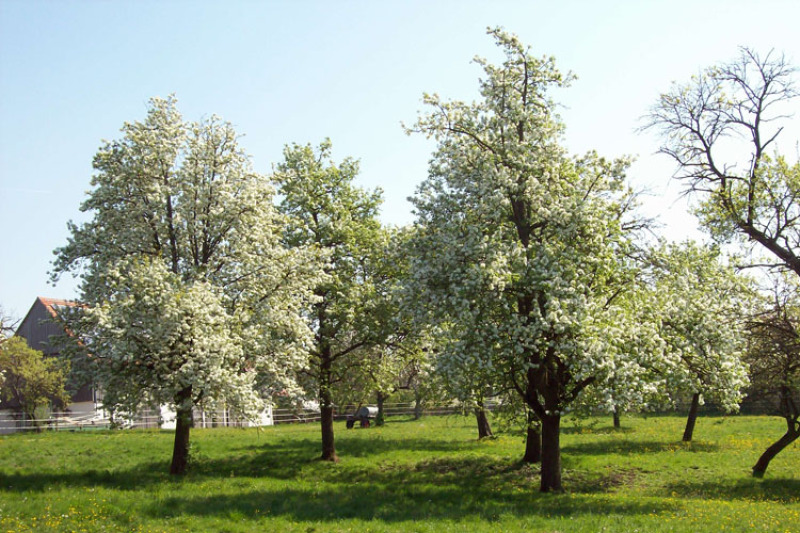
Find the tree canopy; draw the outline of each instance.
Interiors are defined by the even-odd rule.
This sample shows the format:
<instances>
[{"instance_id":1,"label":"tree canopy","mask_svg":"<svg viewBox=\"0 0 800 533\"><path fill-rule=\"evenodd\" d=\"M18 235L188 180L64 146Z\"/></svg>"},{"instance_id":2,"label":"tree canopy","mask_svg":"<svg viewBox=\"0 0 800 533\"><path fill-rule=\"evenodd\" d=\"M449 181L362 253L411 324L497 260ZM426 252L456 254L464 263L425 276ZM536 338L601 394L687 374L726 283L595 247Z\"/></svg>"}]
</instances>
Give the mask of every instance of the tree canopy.
<instances>
[{"instance_id":1,"label":"tree canopy","mask_svg":"<svg viewBox=\"0 0 800 533\"><path fill-rule=\"evenodd\" d=\"M628 259L635 222L631 216L632 197L624 181L627 159L608 161L593 153L571 158L559 144L563 128L548 90L568 85L573 77L558 71L552 58L536 58L514 36L497 29L489 31L506 57L500 66L478 58L485 77L480 82L481 99L475 103L447 102L427 94L425 100L432 112L420 118L414 129L435 138L438 144L427 178L413 199L418 229L412 241L412 275L419 313L439 326L450 341L444 349L445 373L485 371L487 376L503 376L496 386L513 388L542 422L542 491L561 490L559 431L560 417L589 385L600 383L633 355L616 342L618 330L635 327L620 306L620 295L630 288L635 269Z\"/></svg>"},{"instance_id":2,"label":"tree canopy","mask_svg":"<svg viewBox=\"0 0 800 533\"><path fill-rule=\"evenodd\" d=\"M29 420L35 421L45 415L39 410L49 407L64 409L69 401L69 395L66 390L66 382L68 367L63 360L45 357L41 351L30 348L24 338L14 336L7 339L0 346L0 398L17 406Z\"/></svg>"},{"instance_id":3,"label":"tree canopy","mask_svg":"<svg viewBox=\"0 0 800 533\"><path fill-rule=\"evenodd\" d=\"M71 223L69 243L56 251L54 278L69 271L81 277L81 300L88 308L73 327L83 341L80 362L109 392L106 401L112 409L120 406L132 410L168 399L177 409L176 443L171 471L177 473L185 472L192 407L202 402L222 402L248 415L257 404L256 386L267 391L294 389L294 370L306 364L304 346L312 336L301 310L320 271L316 252L300 246L290 248L281 243L286 219L273 208L274 189L268 180L252 170L248 156L238 146L237 135L231 125L214 116L199 122L185 122L179 113L174 98L151 100L145 121L124 124L121 139L104 143L94 158L93 187L81 208L92 217L80 226Z\"/></svg>"},{"instance_id":4,"label":"tree canopy","mask_svg":"<svg viewBox=\"0 0 800 533\"><path fill-rule=\"evenodd\" d=\"M307 386L317 394L322 417L322 459L336 461L333 421L335 403L334 392L336 383L359 366L365 350L373 348L376 342L373 314L379 304L374 263L380 261L387 238L376 215L382 200L380 191L367 191L353 184L358 172L358 162L348 157L337 165L331 158L331 143L326 139L316 150L309 145L288 145L284 151L284 160L277 168L274 176L281 196L279 209L291 220L283 236L287 245L309 247L322 253L326 262L323 268L325 276L313 288L315 299L304 309L314 331L313 342L308 344L309 364L303 368Z\"/></svg>"}]
</instances>

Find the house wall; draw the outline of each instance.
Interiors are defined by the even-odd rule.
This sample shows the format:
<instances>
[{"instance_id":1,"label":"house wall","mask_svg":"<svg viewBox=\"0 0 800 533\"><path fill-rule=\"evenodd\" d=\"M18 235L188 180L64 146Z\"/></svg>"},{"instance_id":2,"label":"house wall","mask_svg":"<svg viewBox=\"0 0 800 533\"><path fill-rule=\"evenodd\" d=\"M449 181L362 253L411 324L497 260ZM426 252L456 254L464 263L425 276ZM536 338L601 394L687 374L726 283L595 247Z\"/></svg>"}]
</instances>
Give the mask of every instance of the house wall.
<instances>
[{"instance_id":1,"label":"house wall","mask_svg":"<svg viewBox=\"0 0 800 533\"><path fill-rule=\"evenodd\" d=\"M58 301L37 298L29 311L17 329L16 335L25 339L31 348L42 352L45 356L54 357L59 355L58 345L53 343L51 338L64 336L65 332L61 325L55 320L54 314L55 310L48 309L44 301L52 303ZM70 411L79 410L85 412L85 404L95 402L94 391L91 385L83 385L71 397L71 404L66 408Z\"/></svg>"},{"instance_id":2,"label":"house wall","mask_svg":"<svg viewBox=\"0 0 800 533\"><path fill-rule=\"evenodd\" d=\"M53 356L58 354L58 349L50 343L50 336L60 336L64 335L64 331L59 324L54 321L53 317L41 300L37 298L30 310L16 331L16 335L25 338L29 346L33 349L42 351L47 356Z\"/></svg>"}]
</instances>

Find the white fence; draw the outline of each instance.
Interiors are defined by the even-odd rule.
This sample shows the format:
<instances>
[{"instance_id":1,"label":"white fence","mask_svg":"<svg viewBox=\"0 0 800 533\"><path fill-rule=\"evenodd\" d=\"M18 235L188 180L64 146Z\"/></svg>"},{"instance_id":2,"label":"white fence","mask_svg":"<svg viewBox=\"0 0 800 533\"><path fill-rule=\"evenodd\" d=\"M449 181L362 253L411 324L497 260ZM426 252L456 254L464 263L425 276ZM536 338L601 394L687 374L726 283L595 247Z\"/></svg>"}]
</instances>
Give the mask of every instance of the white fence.
<instances>
[{"instance_id":1,"label":"white fence","mask_svg":"<svg viewBox=\"0 0 800 533\"><path fill-rule=\"evenodd\" d=\"M161 412L157 410L144 410L131 417L125 416L117 416L113 420L101 410L91 413L52 412L48 418L32 419L18 413L0 413L0 434L5 434L29 431L78 431L115 428L122 429L153 429L157 428L174 429L174 413L171 419L168 411ZM234 427L249 427L255 423L237 417L228 410L211 411L198 410L194 411L194 428ZM261 425L268 425L262 420Z\"/></svg>"},{"instance_id":2,"label":"white fence","mask_svg":"<svg viewBox=\"0 0 800 533\"><path fill-rule=\"evenodd\" d=\"M316 422L320 420L320 409L273 409L273 420L275 424L290 423L301 423ZM431 416L457 414L461 412L461 407L455 404L443 404L441 405L423 405L420 414L424 416ZM415 412L415 402L405 403L384 403L384 416L413 416ZM358 405L349 404L342 406L336 406L334 410L334 419L343 420L358 410Z\"/></svg>"},{"instance_id":3,"label":"white fence","mask_svg":"<svg viewBox=\"0 0 800 533\"><path fill-rule=\"evenodd\" d=\"M116 417L113 421L102 410L97 412L76 414L68 412L52 412L49 417L40 419L30 419L20 414L0 413L0 434L5 434L28 431L78 431L117 428L124 429L173 428L165 414L156 410L147 410L139 412L133 417ZM254 423L237 417L227 410L213 412L196 410L194 414L194 428L236 427L250 427ZM277 424L296 423L311 423L320 421L320 410L307 409L272 409L271 423ZM415 415L415 406L413 402L407 403L384 403L384 415L388 416ZM420 415L431 416L455 414L460 412L460 407L452 404L423 406ZM335 409L335 420L343 420L356 411L359 406L353 405L346 405ZM270 421L262 420L259 425L270 425Z\"/></svg>"},{"instance_id":4,"label":"white fence","mask_svg":"<svg viewBox=\"0 0 800 533\"><path fill-rule=\"evenodd\" d=\"M33 419L17 413L6 413L0 414L0 434L4 434L28 431L92 429L106 429L110 427L110 421L96 414L53 413L47 418Z\"/></svg>"}]
</instances>

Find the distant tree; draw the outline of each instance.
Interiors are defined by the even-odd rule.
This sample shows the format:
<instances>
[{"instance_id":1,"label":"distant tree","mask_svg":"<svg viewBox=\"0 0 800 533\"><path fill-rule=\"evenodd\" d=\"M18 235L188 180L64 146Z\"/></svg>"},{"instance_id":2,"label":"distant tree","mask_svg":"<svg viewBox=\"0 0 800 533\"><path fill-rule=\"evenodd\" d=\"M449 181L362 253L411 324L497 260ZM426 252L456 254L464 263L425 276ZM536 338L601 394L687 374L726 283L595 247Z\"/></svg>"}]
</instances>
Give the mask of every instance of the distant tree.
<instances>
[{"instance_id":1,"label":"distant tree","mask_svg":"<svg viewBox=\"0 0 800 533\"><path fill-rule=\"evenodd\" d=\"M315 299L305 310L311 322L314 333L313 341L308 344L308 364L303 370L308 387L315 391L321 411L322 460L337 461L334 430L335 386L351 372L357 372L365 357L365 351L376 347L374 320L379 301L372 263L379 260L386 235L377 217L382 200L380 191L366 191L353 184L358 172L358 161L347 158L337 165L331 160L331 143L327 139L316 150L309 145L292 145L284 148L284 161L278 165L275 174L281 199L279 209L293 222L283 237L288 247L311 247L324 253L327 263L324 269L327 278L314 286Z\"/></svg>"},{"instance_id":2,"label":"distant tree","mask_svg":"<svg viewBox=\"0 0 800 533\"><path fill-rule=\"evenodd\" d=\"M40 430L37 420L42 416L41 408L51 406L63 410L69 402L69 396L65 388L68 369L64 362L55 358L46 358L41 351L30 348L22 337L11 337L0 345L0 382L0 389L3 400L17 404L28 419L33 421Z\"/></svg>"},{"instance_id":3,"label":"distant tree","mask_svg":"<svg viewBox=\"0 0 800 533\"><path fill-rule=\"evenodd\" d=\"M70 223L70 241L57 251L53 277L72 272L81 277L81 300L86 307L69 326L80 342L75 363L104 389L107 408L131 411L163 401L175 405L177 415L171 474L186 472L193 406L203 402L222 403L250 417L262 397L272 392L296 389L293 370L306 363L303 345L312 335L300 311L320 270L316 252L301 248L288 249L280 241L286 220L273 207L274 190L266 178L253 172L248 156L239 148L234 128L214 116L200 122L185 122L177 110L175 98L151 100L145 121L124 124L122 139L105 143L94 157L93 187L81 208L92 217L80 226Z\"/></svg>"},{"instance_id":4,"label":"distant tree","mask_svg":"<svg viewBox=\"0 0 800 533\"><path fill-rule=\"evenodd\" d=\"M723 264L719 249L688 242L680 245L664 245L652 252L654 282L652 297L655 314L653 318L659 325L658 337L666 343L665 356L657 360L654 369L665 378L663 391L668 391L673 401L682 395L690 395L692 399L683 437L683 441L691 441L702 397L716 401L726 411L737 411L748 382L746 364L742 361L745 345L745 322L754 302L754 291L747 279L737 274L733 268Z\"/></svg>"},{"instance_id":5,"label":"distant tree","mask_svg":"<svg viewBox=\"0 0 800 533\"><path fill-rule=\"evenodd\" d=\"M430 345L424 347L420 358L415 360L413 370L414 374L409 383L409 390L413 393L414 405L414 418L418 420L422 417L426 408L451 403L453 399L442 382L441 375L435 369Z\"/></svg>"},{"instance_id":6,"label":"distant tree","mask_svg":"<svg viewBox=\"0 0 800 533\"><path fill-rule=\"evenodd\" d=\"M493 436L486 408L487 402L494 392L493 388L504 382L504 375L493 368L481 364L481 360L474 358L468 349L461 350L457 347L461 341L458 337L453 336L454 330L443 324L434 330L437 341L431 357L436 372L441 384L452 398L457 399L465 412L475 416L479 440ZM514 407L518 409L519 403L514 401ZM411 284L412 290L419 291Z\"/></svg>"},{"instance_id":7,"label":"distant tree","mask_svg":"<svg viewBox=\"0 0 800 533\"><path fill-rule=\"evenodd\" d=\"M0 346L8 340L14 332L16 323L9 316L4 309L0 305ZM0 369L0 386L1 388L4 381L4 371Z\"/></svg>"},{"instance_id":8,"label":"distant tree","mask_svg":"<svg viewBox=\"0 0 800 533\"><path fill-rule=\"evenodd\" d=\"M614 428L621 427L620 417L622 413L652 410L668 405L670 396L665 373L671 365L666 362L671 356L668 345L661 336L659 295L645 281L643 272L639 272L635 279L631 279L628 290L618 295L615 301L616 308L609 325L614 331L612 342L615 351L626 354L625 358L616 359L607 367L604 379L590 387L572 405L573 417L582 418L595 415L598 410L611 414ZM632 328L627 324L636 324Z\"/></svg>"},{"instance_id":9,"label":"distant tree","mask_svg":"<svg viewBox=\"0 0 800 533\"><path fill-rule=\"evenodd\" d=\"M755 399L775 404L777 414L785 419L787 428L784 435L764 451L754 466L752 472L755 477L763 477L772 459L800 437L800 308L797 304L798 286L796 280L784 278L785 282L775 284L771 295L772 299L766 303L763 310L753 316L748 325L749 335L749 345L747 355L752 383L751 394Z\"/></svg>"},{"instance_id":10,"label":"distant tree","mask_svg":"<svg viewBox=\"0 0 800 533\"><path fill-rule=\"evenodd\" d=\"M683 403L689 397L691 402L683 439L691 441L700 404L708 398L727 411L737 411L748 383L747 366L743 361L745 342L745 323L755 300L755 291L750 280L725 263L717 247L687 242L679 244L660 243L650 248L642 259L644 264L638 280L639 289L620 296L619 304L638 326L635 330L618 332L619 350L637 353L636 364L613 370L609 379L586 395L578 404L584 409L599 405L612 413L616 421L621 411L656 409Z\"/></svg>"},{"instance_id":11,"label":"distant tree","mask_svg":"<svg viewBox=\"0 0 800 533\"><path fill-rule=\"evenodd\" d=\"M372 262L370 278L375 282L375 300L370 329L374 337L373 347L368 355L366 370L375 390L378 410L377 423L382 426L384 419L384 401L391 395L399 391L413 389L418 382L422 370L429 361L432 340L426 326L417 323L404 305L404 286L409 274L408 243L413 230L406 228L385 230L386 237L383 248Z\"/></svg>"},{"instance_id":12,"label":"distant tree","mask_svg":"<svg viewBox=\"0 0 800 533\"><path fill-rule=\"evenodd\" d=\"M19 322L19 321L12 318L10 314L9 315L1 305L0 308L0 345L13 335Z\"/></svg>"}]
</instances>

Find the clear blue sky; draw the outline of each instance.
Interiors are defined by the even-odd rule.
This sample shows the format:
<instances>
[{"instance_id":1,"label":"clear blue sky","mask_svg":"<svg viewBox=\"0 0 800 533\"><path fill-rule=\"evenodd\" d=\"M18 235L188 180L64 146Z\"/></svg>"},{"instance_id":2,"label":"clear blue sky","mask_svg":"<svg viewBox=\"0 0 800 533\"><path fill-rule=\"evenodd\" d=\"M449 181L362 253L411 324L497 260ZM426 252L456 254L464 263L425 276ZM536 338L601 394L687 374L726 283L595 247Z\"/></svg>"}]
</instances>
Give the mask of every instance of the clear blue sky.
<instances>
[{"instance_id":1,"label":"clear blue sky","mask_svg":"<svg viewBox=\"0 0 800 533\"><path fill-rule=\"evenodd\" d=\"M216 113L235 125L257 171L268 173L287 142L317 143L324 137L332 138L335 157L353 156L362 160L361 184L385 190L384 221L401 225L413 220L407 198L424 178L432 145L422 138L405 136L399 123L415 121L424 90L459 99L474 99L480 69L470 62L473 56L498 57L484 28L499 25L518 34L537 54L555 55L562 70L572 70L580 77L573 87L554 96L566 107L562 114L567 124L567 145L576 152L594 149L607 156L630 154L640 158L631 171L632 182L653 192L644 209L663 218L665 234L674 239L696 236L694 220L675 199L681 187L670 179L673 166L662 156L653 156L658 146L654 136L635 133L640 118L673 81L685 81L702 67L736 57L738 45L782 51L800 67L800 4L797 0L541 1L242 1L0 1L0 228L4 234L0 259L0 306L20 318L38 296L75 298L75 283L68 278L53 288L46 283L53 249L67 241L66 221L82 219L78 208L90 183L92 158L103 139L117 138L123 122L143 118L148 98L175 93L187 120Z\"/></svg>"}]
</instances>

